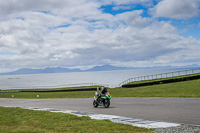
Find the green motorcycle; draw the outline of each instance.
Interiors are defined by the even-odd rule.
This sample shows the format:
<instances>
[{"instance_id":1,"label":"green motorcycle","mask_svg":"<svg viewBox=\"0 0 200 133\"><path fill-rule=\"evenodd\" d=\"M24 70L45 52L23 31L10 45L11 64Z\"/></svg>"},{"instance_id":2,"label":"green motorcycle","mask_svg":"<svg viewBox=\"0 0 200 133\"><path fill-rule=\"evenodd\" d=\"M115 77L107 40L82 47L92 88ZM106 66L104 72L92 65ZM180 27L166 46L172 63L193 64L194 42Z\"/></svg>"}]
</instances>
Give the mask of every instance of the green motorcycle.
<instances>
[{"instance_id":1,"label":"green motorcycle","mask_svg":"<svg viewBox=\"0 0 200 133\"><path fill-rule=\"evenodd\" d=\"M97 108L99 106L105 106L103 107L108 108L110 105L110 101L111 97L109 93L107 92L106 91L105 95L98 94L97 92L95 93L97 97L94 96L94 99L93 104L94 108Z\"/></svg>"}]
</instances>

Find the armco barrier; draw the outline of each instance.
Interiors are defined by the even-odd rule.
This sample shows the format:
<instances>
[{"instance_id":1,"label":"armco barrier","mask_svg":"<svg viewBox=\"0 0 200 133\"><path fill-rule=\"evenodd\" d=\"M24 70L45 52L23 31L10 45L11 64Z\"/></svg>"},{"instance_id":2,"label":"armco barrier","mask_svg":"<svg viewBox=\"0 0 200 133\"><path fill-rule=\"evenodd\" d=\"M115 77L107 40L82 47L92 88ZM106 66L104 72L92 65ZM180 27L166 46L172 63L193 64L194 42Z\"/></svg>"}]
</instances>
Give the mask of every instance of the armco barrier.
<instances>
[{"instance_id":1,"label":"armco barrier","mask_svg":"<svg viewBox=\"0 0 200 133\"><path fill-rule=\"evenodd\" d=\"M16 91L0 91L0 93L17 93L22 92L18 90Z\"/></svg>"},{"instance_id":2,"label":"armco barrier","mask_svg":"<svg viewBox=\"0 0 200 133\"><path fill-rule=\"evenodd\" d=\"M157 81L149 82L145 83L131 84L122 85L122 87L126 88L133 87L147 86L150 85L162 84L171 83L185 81L191 80L200 79L200 75L195 76L181 78L169 79Z\"/></svg>"},{"instance_id":3,"label":"armco barrier","mask_svg":"<svg viewBox=\"0 0 200 133\"><path fill-rule=\"evenodd\" d=\"M21 92L64 92L77 91L88 91L97 90L97 88L86 88L80 89L82 88L78 89L71 89L57 90L29 90L31 91L25 90L21 90Z\"/></svg>"},{"instance_id":4,"label":"armco barrier","mask_svg":"<svg viewBox=\"0 0 200 133\"><path fill-rule=\"evenodd\" d=\"M148 80L159 79L172 77L176 77L185 75L196 74L200 73L200 68L196 68L198 69L185 70L172 72L157 74L144 76L132 78L130 78L120 83L119 86L122 86L127 84L131 82L140 81Z\"/></svg>"}]
</instances>

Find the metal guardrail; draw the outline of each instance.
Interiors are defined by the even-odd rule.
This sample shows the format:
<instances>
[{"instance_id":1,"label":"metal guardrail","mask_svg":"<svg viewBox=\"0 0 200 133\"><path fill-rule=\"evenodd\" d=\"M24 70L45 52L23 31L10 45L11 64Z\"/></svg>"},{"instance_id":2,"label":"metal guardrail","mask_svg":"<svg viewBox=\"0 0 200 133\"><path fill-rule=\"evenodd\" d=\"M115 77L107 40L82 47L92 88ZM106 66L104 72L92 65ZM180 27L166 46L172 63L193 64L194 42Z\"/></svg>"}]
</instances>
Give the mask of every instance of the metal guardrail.
<instances>
[{"instance_id":1,"label":"metal guardrail","mask_svg":"<svg viewBox=\"0 0 200 133\"><path fill-rule=\"evenodd\" d=\"M77 87L90 86L109 86L105 84L91 83L75 83L77 84L72 84L60 85L57 87Z\"/></svg>"},{"instance_id":2,"label":"metal guardrail","mask_svg":"<svg viewBox=\"0 0 200 133\"><path fill-rule=\"evenodd\" d=\"M97 90L97 88L93 88L95 87L91 88L81 88L73 89L69 89L55 90L21 90L21 92L66 92L79 91L88 91Z\"/></svg>"},{"instance_id":3,"label":"metal guardrail","mask_svg":"<svg viewBox=\"0 0 200 133\"><path fill-rule=\"evenodd\" d=\"M87 87L92 86L109 86L105 84L91 83L76 83L74 84L67 84L52 86L37 86L23 87L15 87L9 88L9 90L16 89L23 89L21 90L26 89L42 89L40 88L44 89L59 88L75 87L85 87L89 86ZM4 93L2 91L4 90L0 90L0 93ZM7 90L6 88L5 90Z\"/></svg>"},{"instance_id":4,"label":"metal guardrail","mask_svg":"<svg viewBox=\"0 0 200 133\"><path fill-rule=\"evenodd\" d=\"M16 91L1 91L0 89L0 93L17 93L22 92L18 90Z\"/></svg>"},{"instance_id":5,"label":"metal guardrail","mask_svg":"<svg viewBox=\"0 0 200 133\"><path fill-rule=\"evenodd\" d=\"M149 80L158 79L167 78L181 76L187 75L200 73L200 68L196 69L187 70L179 71L164 73L151 75L143 76L132 78L130 78L120 83L119 86L121 86L125 84L127 84L131 82L140 81Z\"/></svg>"}]
</instances>

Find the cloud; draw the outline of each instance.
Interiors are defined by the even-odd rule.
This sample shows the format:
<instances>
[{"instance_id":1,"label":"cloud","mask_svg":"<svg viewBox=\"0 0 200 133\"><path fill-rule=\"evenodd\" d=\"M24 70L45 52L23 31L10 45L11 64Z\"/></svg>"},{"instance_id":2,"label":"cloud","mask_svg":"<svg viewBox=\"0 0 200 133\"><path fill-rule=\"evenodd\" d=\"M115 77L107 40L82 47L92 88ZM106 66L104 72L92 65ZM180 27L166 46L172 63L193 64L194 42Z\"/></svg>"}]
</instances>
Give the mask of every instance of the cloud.
<instances>
[{"instance_id":1,"label":"cloud","mask_svg":"<svg viewBox=\"0 0 200 133\"><path fill-rule=\"evenodd\" d=\"M170 22L164 21L158 21L150 17L142 17L143 10L136 10L114 15L102 12L100 8L103 5L108 4L108 1L89 1L91 0L67 1L50 1L46 0L40 1L19 0L13 1L9 0L0 2L0 13L2 17L0 19L0 53L16 53L14 54L0 54L0 71L12 70L24 67L37 68L41 68L54 66L73 67L79 66L81 67L98 65L103 64L110 64L122 66L143 66L166 65L183 63L188 64L193 63L199 59L199 41L191 37L185 38L178 35L177 28L173 26ZM116 5L138 2L129 0L121 1L115 0ZM141 3L148 3L145 1L138 1Z\"/></svg>"},{"instance_id":2,"label":"cloud","mask_svg":"<svg viewBox=\"0 0 200 133\"><path fill-rule=\"evenodd\" d=\"M55 54L51 60L60 60L68 58L72 59L78 56L78 54L74 53L71 52L73 51L65 51L67 52L56 54Z\"/></svg>"},{"instance_id":3,"label":"cloud","mask_svg":"<svg viewBox=\"0 0 200 133\"><path fill-rule=\"evenodd\" d=\"M153 0L100 0L102 5L111 5L112 4L117 5L121 5L136 4L140 4L148 6L147 5L149 6L153 4Z\"/></svg>"},{"instance_id":4,"label":"cloud","mask_svg":"<svg viewBox=\"0 0 200 133\"><path fill-rule=\"evenodd\" d=\"M159 2L154 8L150 9L151 14L155 17L162 17L174 19L188 19L190 18L199 16L200 11L199 6L200 8L200 2L197 0L164 0L160 2Z\"/></svg>"}]
</instances>

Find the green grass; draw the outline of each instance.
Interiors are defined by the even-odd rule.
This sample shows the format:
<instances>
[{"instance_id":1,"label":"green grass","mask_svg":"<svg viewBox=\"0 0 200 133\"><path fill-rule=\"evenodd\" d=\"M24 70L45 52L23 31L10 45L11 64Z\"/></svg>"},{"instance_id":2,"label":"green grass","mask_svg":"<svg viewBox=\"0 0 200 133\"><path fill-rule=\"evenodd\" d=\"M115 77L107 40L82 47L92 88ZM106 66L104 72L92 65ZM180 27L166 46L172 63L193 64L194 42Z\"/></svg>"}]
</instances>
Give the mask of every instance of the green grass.
<instances>
[{"instance_id":1,"label":"green grass","mask_svg":"<svg viewBox=\"0 0 200 133\"><path fill-rule=\"evenodd\" d=\"M71 92L28 92L12 93L0 93L0 98L20 98L33 99L38 98L42 99L55 98L90 98L94 96L95 91L73 91ZM38 91L43 90L56 90L71 89L84 88L82 89L87 88L91 88L98 87L100 86L91 86L87 87L77 87L61 88L45 89L22 89L28 91L34 90ZM36 96L39 95L39 97ZM11 91L10 89L9 91Z\"/></svg>"},{"instance_id":2,"label":"green grass","mask_svg":"<svg viewBox=\"0 0 200 133\"><path fill-rule=\"evenodd\" d=\"M129 125L114 123L108 120L93 120L88 117L78 117L73 115L61 113L54 113L46 111L36 111L18 108L14 108L0 107L0 132L3 133L15 132L16 133L57 133L61 132L76 133L85 133L83 132L92 133L104 133L102 132L111 133L115 133L113 132L119 133L123 132L130 133L139 133L137 132L147 133L152 131L152 129L148 129L136 127Z\"/></svg>"},{"instance_id":3,"label":"green grass","mask_svg":"<svg viewBox=\"0 0 200 133\"><path fill-rule=\"evenodd\" d=\"M0 98L18 98L33 99L37 98L41 99L56 98L90 98L94 96L95 92L96 91L83 91L77 92L73 91L75 92L28 92L12 93L0 93ZM39 95L39 97L36 96ZM12 97L13 96L15 97Z\"/></svg>"},{"instance_id":4,"label":"green grass","mask_svg":"<svg viewBox=\"0 0 200 133\"><path fill-rule=\"evenodd\" d=\"M193 80L180 82L165 84L154 85L141 87L127 88L118 88L108 89L112 97L200 97L200 79L196 80ZM80 91L78 92L30 92L10 93L0 93L0 98L12 98L12 94L14 97L15 98L20 98L33 99L37 98L37 95L39 95L38 99L39 98L43 99L52 98L92 98L94 95L95 91Z\"/></svg>"},{"instance_id":5,"label":"green grass","mask_svg":"<svg viewBox=\"0 0 200 133\"><path fill-rule=\"evenodd\" d=\"M129 88L119 88L111 90L110 92L113 97L200 97L200 79L196 80L194 80L179 82L174 83L162 84L148 86Z\"/></svg>"}]
</instances>

